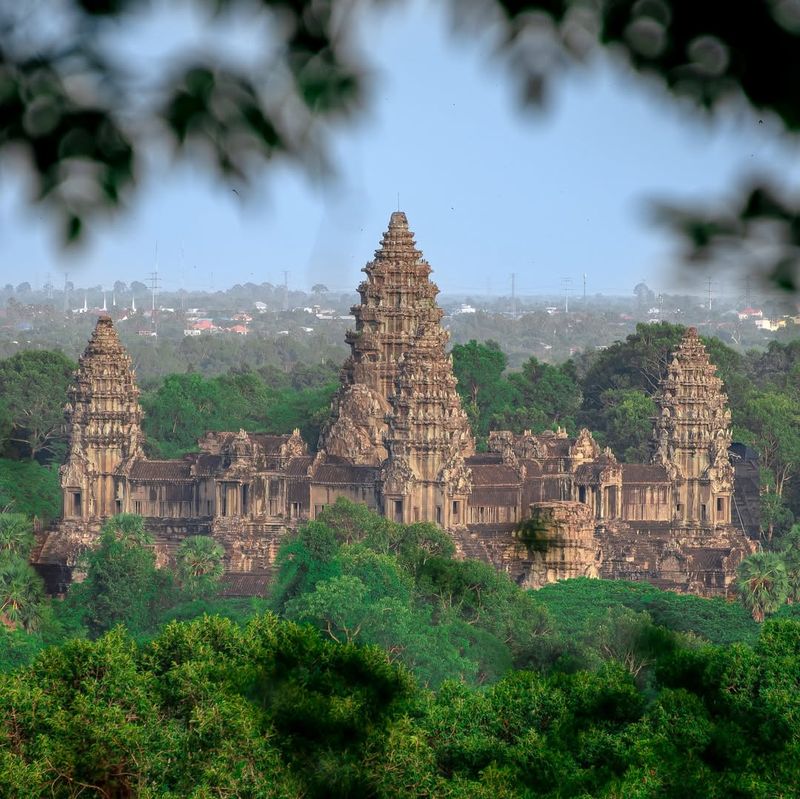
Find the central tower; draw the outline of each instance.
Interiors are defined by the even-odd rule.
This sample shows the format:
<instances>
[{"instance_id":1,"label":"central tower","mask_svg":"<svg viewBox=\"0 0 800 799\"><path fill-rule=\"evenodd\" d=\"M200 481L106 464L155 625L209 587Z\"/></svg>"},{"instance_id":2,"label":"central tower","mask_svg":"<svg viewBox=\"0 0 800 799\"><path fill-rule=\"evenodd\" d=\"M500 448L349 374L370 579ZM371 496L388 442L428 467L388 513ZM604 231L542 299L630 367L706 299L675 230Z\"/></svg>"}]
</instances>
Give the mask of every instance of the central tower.
<instances>
[{"instance_id":1,"label":"central tower","mask_svg":"<svg viewBox=\"0 0 800 799\"><path fill-rule=\"evenodd\" d=\"M373 260L364 267L367 278L357 287L362 301L352 309L357 325L345 336L352 352L343 366L341 386L333 400L331 420L321 434L320 450L358 466L380 467L380 488L385 514L399 521L435 521L446 526L463 524L466 498L470 490L470 475L463 459L474 453L474 441L456 389L451 360L444 350L448 335L441 325L443 313L436 303L438 288L430 279L431 268L417 248L404 212L392 212L388 228Z\"/></svg>"}]
</instances>

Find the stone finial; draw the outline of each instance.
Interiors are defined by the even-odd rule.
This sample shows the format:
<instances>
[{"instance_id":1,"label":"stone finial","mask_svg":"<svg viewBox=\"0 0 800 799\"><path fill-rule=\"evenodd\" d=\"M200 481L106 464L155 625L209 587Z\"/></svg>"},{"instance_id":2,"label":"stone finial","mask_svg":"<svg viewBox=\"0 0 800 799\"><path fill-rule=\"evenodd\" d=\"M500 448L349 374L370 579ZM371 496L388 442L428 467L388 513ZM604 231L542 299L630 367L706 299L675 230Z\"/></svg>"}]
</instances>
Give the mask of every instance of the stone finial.
<instances>
[{"instance_id":1,"label":"stone finial","mask_svg":"<svg viewBox=\"0 0 800 799\"><path fill-rule=\"evenodd\" d=\"M406 214L402 211L396 211L391 214L389 225L389 230L395 230L399 229L408 230L409 228Z\"/></svg>"}]
</instances>

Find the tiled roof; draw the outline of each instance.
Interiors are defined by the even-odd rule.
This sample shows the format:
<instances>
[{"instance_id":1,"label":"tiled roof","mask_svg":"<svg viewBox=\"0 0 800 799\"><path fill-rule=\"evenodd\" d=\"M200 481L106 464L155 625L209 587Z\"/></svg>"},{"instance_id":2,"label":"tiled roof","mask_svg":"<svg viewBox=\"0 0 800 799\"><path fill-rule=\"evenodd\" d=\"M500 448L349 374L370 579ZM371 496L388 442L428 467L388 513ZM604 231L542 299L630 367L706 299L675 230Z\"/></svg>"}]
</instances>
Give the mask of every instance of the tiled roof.
<instances>
[{"instance_id":1,"label":"tiled roof","mask_svg":"<svg viewBox=\"0 0 800 799\"><path fill-rule=\"evenodd\" d=\"M367 485L374 483L378 475L378 468L366 466L356 466L344 463L321 463L314 471L312 479L314 483Z\"/></svg>"},{"instance_id":2,"label":"tiled roof","mask_svg":"<svg viewBox=\"0 0 800 799\"><path fill-rule=\"evenodd\" d=\"M191 480L190 472L191 466L190 462L183 460L136 460L131 467L130 476L131 480L155 481Z\"/></svg>"},{"instance_id":3,"label":"tiled roof","mask_svg":"<svg viewBox=\"0 0 800 799\"><path fill-rule=\"evenodd\" d=\"M288 476L306 476L308 468L313 463L313 456L298 456L291 459L287 465L284 473Z\"/></svg>"},{"instance_id":4,"label":"tiled roof","mask_svg":"<svg viewBox=\"0 0 800 799\"><path fill-rule=\"evenodd\" d=\"M623 484L628 483L656 483L669 482L669 478L665 469L662 465L652 464L645 464L627 463L622 465L623 473Z\"/></svg>"},{"instance_id":5,"label":"tiled roof","mask_svg":"<svg viewBox=\"0 0 800 799\"><path fill-rule=\"evenodd\" d=\"M248 434L251 439L262 447L266 455L279 454L281 448L291 436L287 434L281 435L275 435L259 433Z\"/></svg>"},{"instance_id":6,"label":"tiled roof","mask_svg":"<svg viewBox=\"0 0 800 799\"><path fill-rule=\"evenodd\" d=\"M484 464L468 464L472 472L473 486L481 485L493 486L506 485L518 485L520 482L520 477L514 468L502 463Z\"/></svg>"},{"instance_id":7,"label":"tiled roof","mask_svg":"<svg viewBox=\"0 0 800 799\"><path fill-rule=\"evenodd\" d=\"M467 466L472 467L473 465L486 464L497 464L502 463L502 456L500 453L488 452L486 453L478 453L465 459Z\"/></svg>"},{"instance_id":8,"label":"tiled roof","mask_svg":"<svg viewBox=\"0 0 800 799\"><path fill-rule=\"evenodd\" d=\"M516 506L518 498L518 491L516 487L485 485L487 486L474 486L469 498L468 502L471 507L488 506Z\"/></svg>"}]
</instances>

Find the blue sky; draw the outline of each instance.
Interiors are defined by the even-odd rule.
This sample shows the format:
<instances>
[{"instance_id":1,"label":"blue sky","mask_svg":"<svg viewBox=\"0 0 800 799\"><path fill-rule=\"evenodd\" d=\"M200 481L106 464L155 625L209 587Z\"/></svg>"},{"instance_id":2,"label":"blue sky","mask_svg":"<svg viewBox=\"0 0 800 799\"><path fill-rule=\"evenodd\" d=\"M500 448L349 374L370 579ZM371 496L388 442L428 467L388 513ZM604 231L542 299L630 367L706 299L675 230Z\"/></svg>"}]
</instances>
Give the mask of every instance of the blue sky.
<instances>
[{"instance_id":1,"label":"blue sky","mask_svg":"<svg viewBox=\"0 0 800 799\"><path fill-rule=\"evenodd\" d=\"M376 71L375 90L366 113L334 135L331 143L338 175L324 186L283 167L256 177L254 195L246 200L186 164L168 168L156 159L128 216L103 228L78 253L64 254L39 210L25 205L25 185L7 165L0 173L0 282L61 280L66 270L78 285L141 279L158 264L165 288L223 288L238 282L280 282L288 269L290 287L304 289L319 281L334 289L354 289L361 277L359 270L370 257L399 198L443 292L508 294L512 271L520 294L558 292L566 277L577 291L586 272L588 293L628 294L641 278L658 290L676 285L675 255L669 238L650 224L644 211L648 198L715 198L752 173L785 173L787 164L797 161L797 145L780 138L756 117L741 113L712 124L601 60L565 76L556 84L552 103L543 114L519 110L513 80L482 43L454 37L438 3L418 0L362 21L362 51ZM137 57L155 57L163 40L173 45L180 36L199 46L212 34L202 23L173 8L155 24L140 26L126 44ZM227 37L245 56L257 30L233 26ZM705 273L683 283L702 291Z\"/></svg>"}]
</instances>

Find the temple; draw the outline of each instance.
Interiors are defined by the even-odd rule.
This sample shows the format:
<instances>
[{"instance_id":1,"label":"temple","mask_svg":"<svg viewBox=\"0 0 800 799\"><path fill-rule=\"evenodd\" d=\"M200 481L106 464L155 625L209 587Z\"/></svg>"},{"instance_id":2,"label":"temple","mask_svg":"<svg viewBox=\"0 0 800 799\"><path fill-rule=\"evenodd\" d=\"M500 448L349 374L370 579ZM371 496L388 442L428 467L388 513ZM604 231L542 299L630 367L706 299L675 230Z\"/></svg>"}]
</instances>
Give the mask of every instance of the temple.
<instances>
[{"instance_id":1,"label":"temple","mask_svg":"<svg viewBox=\"0 0 800 799\"><path fill-rule=\"evenodd\" d=\"M81 552L95 543L103 520L120 511L141 514L155 538L159 561L168 562L187 535L213 535L226 551L226 592L244 595L265 593L279 546L287 534L341 497L363 503L397 523L431 522L450 532L461 556L487 560L524 586L536 588L555 580L578 576L647 580L667 589L709 595L726 594L740 559L752 550L758 527L756 465L737 457L731 447L730 414L722 385L695 330L691 327L675 352L659 391L650 464L621 463L585 429L572 438L562 429L541 433L492 431L487 452L478 454L458 393L430 267L416 246L404 212L392 213L388 228L358 290L362 301L354 307L355 329L346 334L351 353L345 363L329 417L313 454L297 430L280 436L241 431L209 432L198 443L198 451L178 460L151 460L143 453L142 416L134 372L109 318L101 316L79 366L66 410L70 451L61 472L64 514L58 525L44 536L35 561L53 591L65 588Z\"/></svg>"}]
</instances>

